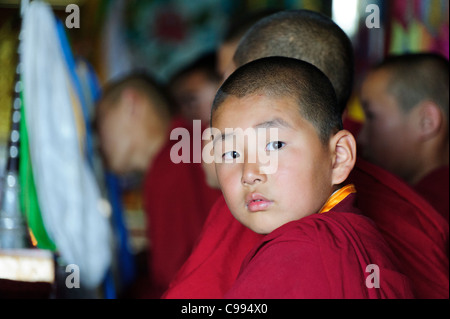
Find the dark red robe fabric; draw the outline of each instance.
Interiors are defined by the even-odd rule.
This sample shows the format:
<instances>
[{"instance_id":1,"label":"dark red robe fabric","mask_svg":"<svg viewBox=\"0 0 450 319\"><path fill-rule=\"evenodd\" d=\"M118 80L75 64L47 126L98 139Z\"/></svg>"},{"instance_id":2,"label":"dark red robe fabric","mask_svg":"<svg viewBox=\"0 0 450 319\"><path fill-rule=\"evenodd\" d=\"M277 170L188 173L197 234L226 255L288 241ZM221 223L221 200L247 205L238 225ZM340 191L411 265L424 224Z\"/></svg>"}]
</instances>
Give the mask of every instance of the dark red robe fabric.
<instances>
[{"instance_id":1,"label":"dark red robe fabric","mask_svg":"<svg viewBox=\"0 0 450 319\"><path fill-rule=\"evenodd\" d=\"M343 120L343 128L351 132L355 138L357 137L362 128L363 124L363 123L350 118L349 116L345 116Z\"/></svg>"},{"instance_id":2,"label":"dark red robe fabric","mask_svg":"<svg viewBox=\"0 0 450 319\"><path fill-rule=\"evenodd\" d=\"M330 211L322 214L314 214L286 224L264 237L246 256L237 279L229 291L225 294L225 298L238 299L343 299L414 298L409 279L401 273L395 256L371 220L361 215L353 205L355 194L350 194Z\"/></svg>"},{"instance_id":3,"label":"dark red robe fabric","mask_svg":"<svg viewBox=\"0 0 450 319\"><path fill-rule=\"evenodd\" d=\"M426 199L446 220L448 223L449 219L449 165L436 169L426 176L414 186L414 189Z\"/></svg>"},{"instance_id":4,"label":"dark red robe fabric","mask_svg":"<svg viewBox=\"0 0 450 319\"><path fill-rule=\"evenodd\" d=\"M397 256L403 271L411 280L417 298L449 298L448 257L448 223L420 196L407 185L386 171L362 160L358 159L357 164L348 180L357 187L357 206L366 215L373 219L383 236ZM234 282L244 257L261 237L243 226L232 217L222 195L209 214L197 246L172 283L163 298L180 298L184 299L207 298L222 298Z\"/></svg>"},{"instance_id":5,"label":"dark red robe fabric","mask_svg":"<svg viewBox=\"0 0 450 319\"><path fill-rule=\"evenodd\" d=\"M229 289L236 278L243 260L251 248L263 237L255 233L238 222L231 214L222 195L221 195L211 210L207 219L199 240L193 252L181 269L165 294L162 298L175 299L211 299L222 298L224 293Z\"/></svg>"},{"instance_id":6,"label":"dark red robe fabric","mask_svg":"<svg viewBox=\"0 0 450 319\"><path fill-rule=\"evenodd\" d=\"M358 192L358 201L356 206L367 216L373 220L401 263L402 270L412 281L415 294L417 298L449 298L449 263L448 258L449 226L447 221L427 202L407 184L389 172L359 158L347 181L356 185Z\"/></svg>"},{"instance_id":7,"label":"dark red robe fabric","mask_svg":"<svg viewBox=\"0 0 450 319\"><path fill-rule=\"evenodd\" d=\"M206 179L200 163L193 163L191 158L191 163L173 163L170 157L172 146L176 144L178 140L168 140L164 146L155 158L145 178L143 189L143 202L147 220L147 237L149 241L150 288L145 296L151 298L159 298L166 289L176 273L189 256L196 242L211 208L221 193L220 191L209 187L206 183ZM191 142L190 148L192 156L192 127L179 118L172 123L172 129L178 127L184 127L190 132Z\"/></svg>"}]
</instances>

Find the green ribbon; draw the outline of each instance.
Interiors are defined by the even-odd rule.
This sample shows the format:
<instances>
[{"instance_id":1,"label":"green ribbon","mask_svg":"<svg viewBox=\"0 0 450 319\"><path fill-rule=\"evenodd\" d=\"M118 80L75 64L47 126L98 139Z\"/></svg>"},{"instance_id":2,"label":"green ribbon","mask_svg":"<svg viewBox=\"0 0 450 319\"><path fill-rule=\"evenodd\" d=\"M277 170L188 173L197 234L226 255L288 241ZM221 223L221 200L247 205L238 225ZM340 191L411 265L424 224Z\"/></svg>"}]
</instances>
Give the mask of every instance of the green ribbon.
<instances>
[{"instance_id":1,"label":"green ribbon","mask_svg":"<svg viewBox=\"0 0 450 319\"><path fill-rule=\"evenodd\" d=\"M21 187L20 196L20 202L21 210L24 214L27 220L28 226L37 242L37 248L56 251L57 247L49 236L45 228L41 213L32 170L29 147L28 135L26 127L25 108L23 93L20 94L21 102L20 139L19 177Z\"/></svg>"}]
</instances>

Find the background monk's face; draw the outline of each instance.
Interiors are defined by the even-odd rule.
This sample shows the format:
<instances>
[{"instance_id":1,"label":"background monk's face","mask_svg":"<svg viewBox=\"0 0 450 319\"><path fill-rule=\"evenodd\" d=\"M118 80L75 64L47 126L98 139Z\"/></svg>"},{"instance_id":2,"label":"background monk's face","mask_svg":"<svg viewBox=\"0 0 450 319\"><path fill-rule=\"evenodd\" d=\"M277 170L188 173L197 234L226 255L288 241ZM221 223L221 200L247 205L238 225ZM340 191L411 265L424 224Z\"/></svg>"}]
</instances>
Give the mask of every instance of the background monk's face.
<instances>
[{"instance_id":1,"label":"background monk's face","mask_svg":"<svg viewBox=\"0 0 450 319\"><path fill-rule=\"evenodd\" d=\"M199 119L202 121L202 125L206 125L209 123L211 106L218 88L219 82L211 80L206 72L200 71L193 72L183 77L176 82L174 86L174 96L179 106L180 106L183 117L191 121L192 120Z\"/></svg>"},{"instance_id":2,"label":"background monk's face","mask_svg":"<svg viewBox=\"0 0 450 319\"><path fill-rule=\"evenodd\" d=\"M256 233L266 234L286 223L293 221L317 212L332 193L331 170L331 153L328 148L323 146L312 124L302 118L295 102L289 98L275 99L262 95L253 95L242 98L228 97L214 114L212 126L225 135L226 128L240 129L244 131L248 129L266 128L262 137L257 129L256 148L248 139L241 143L240 139L236 138L237 143L226 143L230 139L235 139L234 135L228 135L223 141L219 137L214 144L215 152L222 155L222 163L215 163L219 183L228 206L236 219ZM261 160L261 150L272 160L277 160L276 172L267 175L261 167L265 165ZM270 132L270 128L278 130L275 139Z\"/></svg>"},{"instance_id":3,"label":"background monk's face","mask_svg":"<svg viewBox=\"0 0 450 319\"><path fill-rule=\"evenodd\" d=\"M366 159L398 175L403 178L407 178L414 170L411 166L414 162L416 150L416 145L414 142L414 124L412 113L406 113L402 110L395 97L388 92L390 78L389 73L385 70L379 70L369 74L363 83L361 90L361 100L365 114L366 119L362 129L358 137L358 143L362 156Z\"/></svg>"},{"instance_id":4,"label":"background monk's face","mask_svg":"<svg viewBox=\"0 0 450 319\"><path fill-rule=\"evenodd\" d=\"M127 170L129 154L131 148L132 142L129 132L130 127L128 118L123 105L117 105L111 106L104 103L99 104L97 119L96 118L99 138L99 145L104 159L109 170L119 174L125 173Z\"/></svg>"}]
</instances>

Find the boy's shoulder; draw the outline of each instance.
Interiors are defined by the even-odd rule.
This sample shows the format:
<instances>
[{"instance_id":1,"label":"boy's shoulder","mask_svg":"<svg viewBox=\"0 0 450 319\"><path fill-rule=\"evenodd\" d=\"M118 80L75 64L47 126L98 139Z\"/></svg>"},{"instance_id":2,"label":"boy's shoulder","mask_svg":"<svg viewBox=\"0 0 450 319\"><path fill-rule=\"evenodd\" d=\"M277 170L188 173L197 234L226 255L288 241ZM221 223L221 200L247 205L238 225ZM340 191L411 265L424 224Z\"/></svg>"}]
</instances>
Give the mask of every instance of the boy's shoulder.
<instances>
[{"instance_id":1,"label":"boy's shoulder","mask_svg":"<svg viewBox=\"0 0 450 319\"><path fill-rule=\"evenodd\" d=\"M308 251L317 251L324 258L328 259L332 256L324 251L338 253L342 253L353 247L362 251L369 251L379 258L382 254L392 256L392 252L385 240L372 220L363 215L354 205L355 195L350 195L347 198L330 211L322 214L314 214L295 221L290 222L278 228L264 237L248 256L248 261L254 257L261 254L270 255L272 252L277 253L288 251L293 254L303 255L308 253Z\"/></svg>"},{"instance_id":2,"label":"boy's shoulder","mask_svg":"<svg viewBox=\"0 0 450 319\"><path fill-rule=\"evenodd\" d=\"M352 211L338 211L334 210L320 214L314 214L295 221L290 222L278 228L264 238L265 243L288 242L288 241L297 242L310 242L317 245L322 244L327 241L334 242L338 239L341 243L344 241L350 240L356 235L366 238L375 237L377 240L380 235L373 222L356 209Z\"/></svg>"},{"instance_id":3,"label":"boy's shoulder","mask_svg":"<svg viewBox=\"0 0 450 319\"><path fill-rule=\"evenodd\" d=\"M375 226L369 219L355 211L347 211L334 209L327 213L310 215L299 220L288 223L278 228L263 238L246 257L242 265L240 275L241 279L236 286L235 290L243 289L253 283L258 288L250 291L256 293L263 289L257 282L262 281L265 286L273 287L274 294L269 293L268 297L279 296L294 298L377 298L383 296L392 298L411 297L409 282L406 277L398 270L394 255ZM386 283L380 291L372 291L365 286L367 267L373 264L378 266ZM390 286L399 287L398 291L390 291ZM232 291L231 297L242 296ZM286 286L286 281L291 284Z\"/></svg>"},{"instance_id":4,"label":"boy's shoulder","mask_svg":"<svg viewBox=\"0 0 450 319\"><path fill-rule=\"evenodd\" d=\"M280 227L265 237L266 241L277 240L283 241L287 239L306 241L309 238L316 242L318 237L323 237L329 235L335 237L340 234L348 236L354 232L372 233L372 235L378 235L378 232L372 220L363 215L358 208L354 206L356 195L351 194L337 205L331 210L325 213L318 214L318 213L310 215L298 220L290 222Z\"/></svg>"}]
</instances>

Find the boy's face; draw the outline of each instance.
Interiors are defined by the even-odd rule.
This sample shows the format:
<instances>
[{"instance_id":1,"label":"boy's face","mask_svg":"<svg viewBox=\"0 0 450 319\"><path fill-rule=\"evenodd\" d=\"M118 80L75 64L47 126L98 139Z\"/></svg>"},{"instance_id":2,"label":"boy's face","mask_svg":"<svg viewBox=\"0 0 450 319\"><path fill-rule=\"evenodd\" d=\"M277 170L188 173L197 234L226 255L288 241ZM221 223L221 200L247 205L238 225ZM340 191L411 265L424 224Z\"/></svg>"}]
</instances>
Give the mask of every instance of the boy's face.
<instances>
[{"instance_id":1,"label":"boy's face","mask_svg":"<svg viewBox=\"0 0 450 319\"><path fill-rule=\"evenodd\" d=\"M216 159L216 169L219 183L229 208L236 219L256 233L266 234L287 223L318 212L333 191L332 178L332 152L322 144L313 125L301 117L297 104L290 98L270 98L264 95L252 95L241 98L228 97L214 114L212 125L224 135L227 128L235 130L236 134L227 135L223 138L215 136L214 143L215 153L223 156L220 164ZM265 172L261 154L277 163L275 172L269 174ZM239 139L239 132L248 130L255 129L257 140ZM276 128L276 137L269 131ZM233 138L238 142L232 145Z\"/></svg>"},{"instance_id":2,"label":"boy's face","mask_svg":"<svg viewBox=\"0 0 450 319\"><path fill-rule=\"evenodd\" d=\"M379 70L370 73L364 81L361 90L361 100L365 113L366 119L358 138L358 143L361 148L362 156L368 160L406 179L409 175L411 170L410 165L414 162L415 146L413 141L414 131L413 121L411 119L411 113L406 113L402 110L395 97L388 92L390 75L387 70Z\"/></svg>"}]
</instances>

